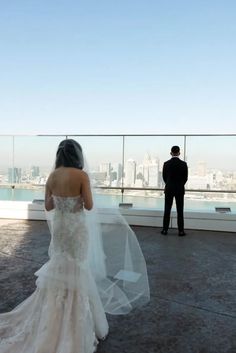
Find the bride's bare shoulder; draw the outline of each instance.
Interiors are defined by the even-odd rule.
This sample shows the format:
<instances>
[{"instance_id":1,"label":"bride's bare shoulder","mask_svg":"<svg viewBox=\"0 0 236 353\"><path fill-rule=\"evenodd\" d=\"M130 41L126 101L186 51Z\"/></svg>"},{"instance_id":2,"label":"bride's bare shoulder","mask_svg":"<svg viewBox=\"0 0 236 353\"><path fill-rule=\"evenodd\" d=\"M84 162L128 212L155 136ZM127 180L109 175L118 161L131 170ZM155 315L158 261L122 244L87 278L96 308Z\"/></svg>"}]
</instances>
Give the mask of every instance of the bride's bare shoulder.
<instances>
[{"instance_id":1,"label":"bride's bare shoulder","mask_svg":"<svg viewBox=\"0 0 236 353\"><path fill-rule=\"evenodd\" d=\"M81 177L79 178L87 178L88 176L88 174L84 171L79 169L73 168L72 167L70 171L69 171L72 175L79 176Z\"/></svg>"},{"instance_id":2,"label":"bride's bare shoulder","mask_svg":"<svg viewBox=\"0 0 236 353\"><path fill-rule=\"evenodd\" d=\"M85 180L84 181L88 180L88 175L85 171L75 168L65 168L61 167L63 168L58 168L53 171L49 176L48 181L51 182L63 178L63 179L66 178L67 179L68 177L73 179L74 178L78 180L78 177L81 181Z\"/></svg>"},{"instance_id":3,"label":"bride's bare shoulder","mask_svg":"<svg viewBox=\"0 0 236 353\"><path fill-rule=\"evenodd\" d=\"M82 170L77 169L77 175L82 183L84 184L88 184L90 183L88 174L84 171Z\"/></svg>"},{"instance_id":4,"label":"bride's bare shoulder","mask_svg":"<svg viewBox=\"0 0 236 353\"><path fill-rule=\"evenodd\" d=\"M86 181L89 179L88 175L85 171L75 168L59 168L54 171L54 175L52 175L52 178L55 179L63 177L65 178L69 178L74 179L82 181L80 182Z\"/></svg>"}]
</instances>

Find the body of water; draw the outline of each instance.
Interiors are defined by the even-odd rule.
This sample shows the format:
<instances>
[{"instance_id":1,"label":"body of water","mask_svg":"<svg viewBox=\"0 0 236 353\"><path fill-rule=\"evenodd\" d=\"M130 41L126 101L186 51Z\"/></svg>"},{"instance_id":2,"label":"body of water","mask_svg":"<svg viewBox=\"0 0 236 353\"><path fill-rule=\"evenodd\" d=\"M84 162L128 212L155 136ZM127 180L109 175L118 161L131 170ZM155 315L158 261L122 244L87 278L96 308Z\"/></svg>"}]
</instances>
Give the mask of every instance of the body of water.
<instances>
[{"instance_id":1,"label":"body of water","mask_svg":"<svg viewBox=\"0 0 236 353\"><path fill-rule=\"evenodd\" d=\"M208 199L193 199L185 197L185 210L201 211L206 212L215 212L215 207L229 207L231 210L231 212L236 212L236 200L231 200L224 199L220 200ZM32 189L25 189L17 188L13 189L9 188L0 188L0 200L13 201L32 201L36 199L44 199L44 187L40 188ZM128 203L132 203L134 207L139 208L154 209L158 209L163 210L164 206L164 198L159 196L155 197L151 196L129 195L125 195L123 198L123 202ZM99 192L94 195L95 200L98 207L117 207L122 202L122 198L121 194L111 194L103 193ZM176 207L173 205L173 209Z\"/></svg>"}]
</instances>

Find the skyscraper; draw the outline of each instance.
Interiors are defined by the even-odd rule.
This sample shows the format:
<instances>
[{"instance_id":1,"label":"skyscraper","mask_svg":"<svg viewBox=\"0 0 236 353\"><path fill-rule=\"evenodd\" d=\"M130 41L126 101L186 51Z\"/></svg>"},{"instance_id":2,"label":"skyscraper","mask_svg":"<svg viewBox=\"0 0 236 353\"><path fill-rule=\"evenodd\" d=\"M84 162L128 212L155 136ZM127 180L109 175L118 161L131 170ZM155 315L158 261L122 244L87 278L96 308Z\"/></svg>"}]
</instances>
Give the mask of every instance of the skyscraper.
<instances>
[{"instance_id":1,"label":"skyscraper","mask_svg":"<svg viewBox=\"0 0 236 353\"><path fill-rule=\"evenodd\" d=\"M126 163L125 174L125 182L126 186L134 186L136 178L136 162L132 159L128 159Z\"/></svg>"},{"instance_id":2,"label":"skyscraper","mask_svg":"<svg viewBox=\"0 0 236 353\"><path fill-rule=\"evenodd\" d=\"M17 168L15 167L13 168L8 168L8 182L11 183L21 183L21 168Z\"/></svg>"},{"instance_id":3,"label":"skyscraper","mask_svg":"<svg viewBox=\"0 0 236 353\"><path fill-rule=\"evenodd\" d=\"M39 176L40 174L40 170L39 166L32 166L31 169L31 174L32 178L35 178Z\"/></svg>"}]
</instances>

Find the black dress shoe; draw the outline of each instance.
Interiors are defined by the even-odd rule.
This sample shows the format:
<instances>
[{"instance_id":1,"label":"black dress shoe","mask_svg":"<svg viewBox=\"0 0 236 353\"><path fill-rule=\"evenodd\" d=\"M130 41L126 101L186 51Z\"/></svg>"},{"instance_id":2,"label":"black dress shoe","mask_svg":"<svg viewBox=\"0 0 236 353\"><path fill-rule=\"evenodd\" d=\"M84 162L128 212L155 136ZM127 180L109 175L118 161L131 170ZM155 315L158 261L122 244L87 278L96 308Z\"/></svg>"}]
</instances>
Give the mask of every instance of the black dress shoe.
<instances>
[{"instance_id":1,"label":"black dress shoe","mask_svg":"<svg viewBox=\"0 0 236 353\"><path fill-rule=\"evenodd\" d=\"M168 234L168 231L163 229L161 232L161 234L166 235Z\"/></svg>"},{"instance_id":2,"label":"black dress shoe","mask_svg":"<svg viewBox=\"0 0 236 353\"><path fill-rule=\"evenodd\" d=\"M178 235L181 236L185 236L187 234L183 231L180 231Z\"/></svg>"}]
</instances>

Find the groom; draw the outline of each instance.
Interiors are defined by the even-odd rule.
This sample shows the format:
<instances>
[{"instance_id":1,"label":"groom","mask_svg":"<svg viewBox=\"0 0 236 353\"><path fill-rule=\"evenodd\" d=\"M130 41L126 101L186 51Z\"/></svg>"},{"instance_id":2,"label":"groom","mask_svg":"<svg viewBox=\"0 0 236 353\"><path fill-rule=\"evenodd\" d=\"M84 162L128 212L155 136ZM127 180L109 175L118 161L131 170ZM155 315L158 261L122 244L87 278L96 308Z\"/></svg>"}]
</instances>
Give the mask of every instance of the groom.
<instances>
[{"instance_id":1,"label":"groom","mask_svg":"<svg viewBox=\"0 0 236 353\"><path fill-rule=\"evenodd\" d=\"M174 197L176 202L177 217L177 221L179 236L183 236L187 234L184 231L184 218L183 214L184 204L184 198L185 188L184 186L187 181L188 177L188 170L187 163L179 159L180 151L179 146L173 146L170 153L172 158L164 163L163 167L162 176L165 183L165 190L164 188L165 196L165 205L163 221L163 228L160 234L167 235L170 221L170 215Z\"/></svg>"}]
</instances>

